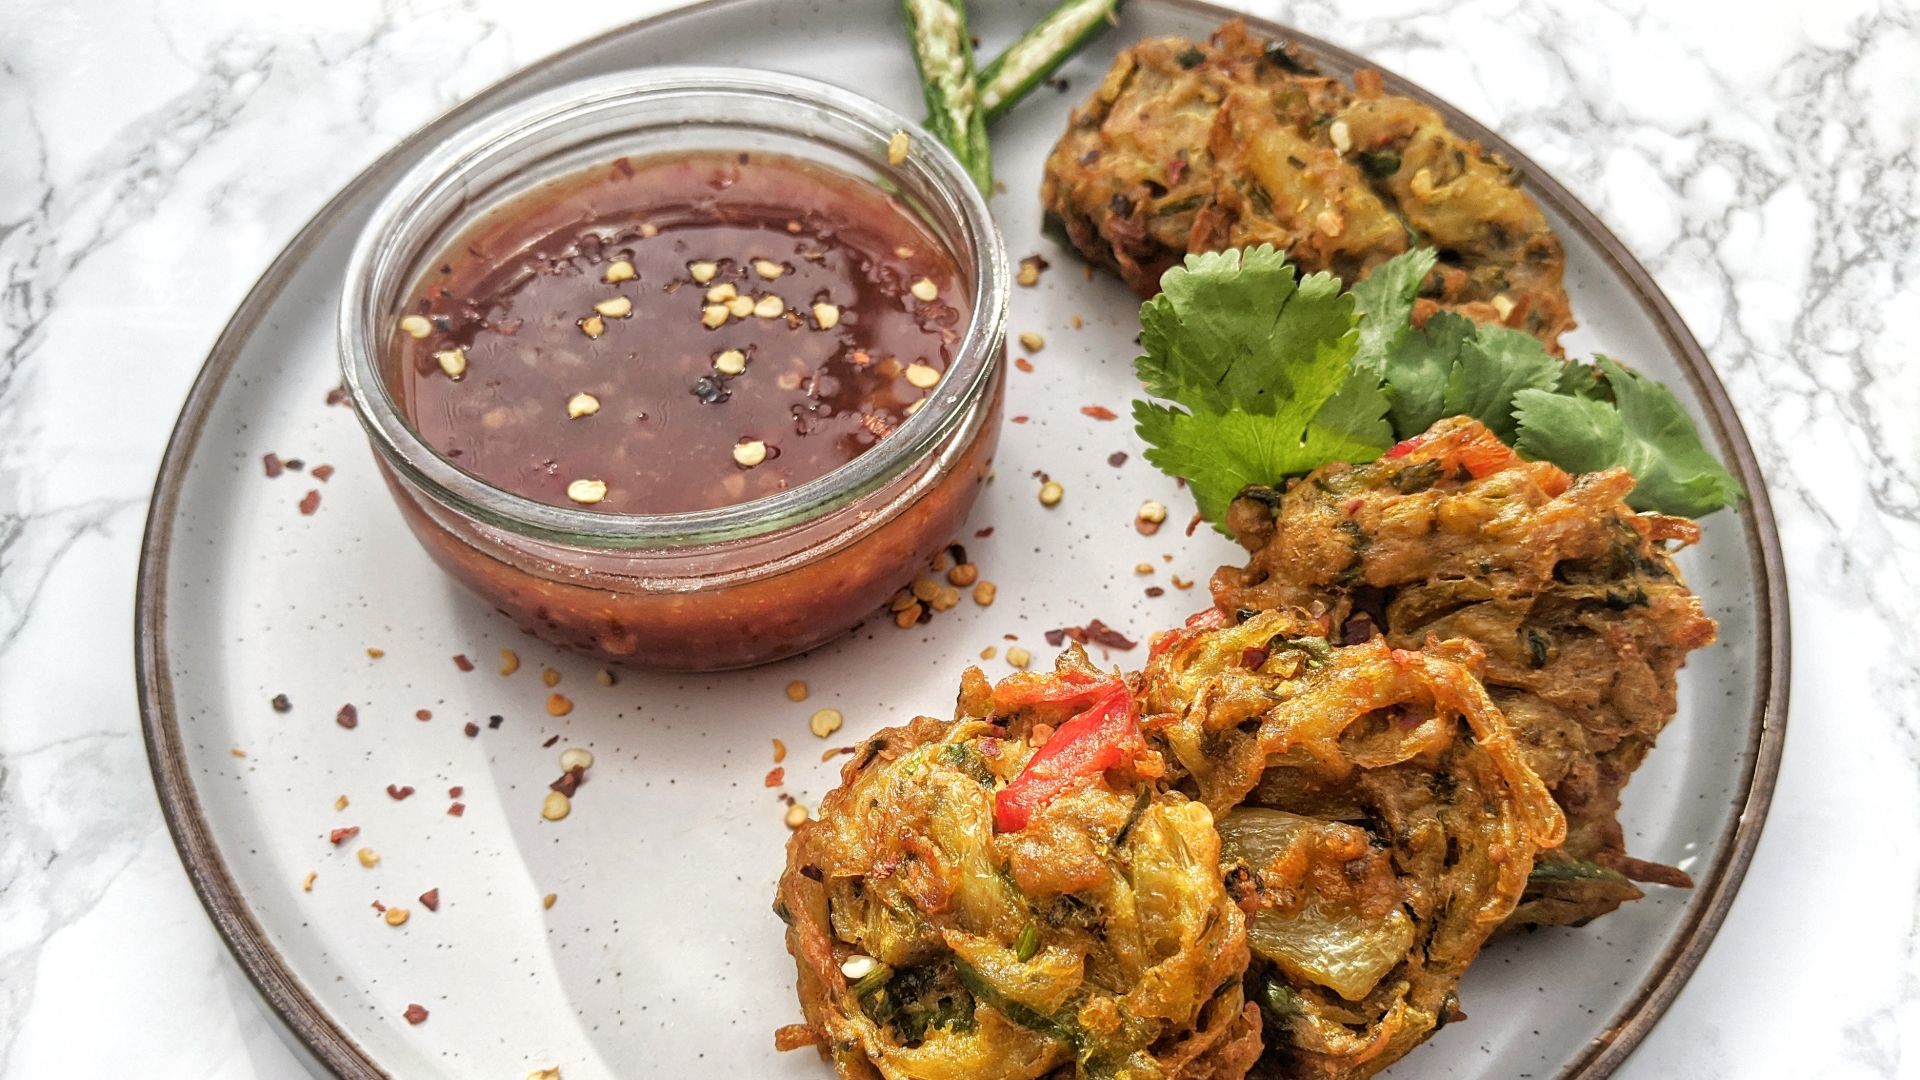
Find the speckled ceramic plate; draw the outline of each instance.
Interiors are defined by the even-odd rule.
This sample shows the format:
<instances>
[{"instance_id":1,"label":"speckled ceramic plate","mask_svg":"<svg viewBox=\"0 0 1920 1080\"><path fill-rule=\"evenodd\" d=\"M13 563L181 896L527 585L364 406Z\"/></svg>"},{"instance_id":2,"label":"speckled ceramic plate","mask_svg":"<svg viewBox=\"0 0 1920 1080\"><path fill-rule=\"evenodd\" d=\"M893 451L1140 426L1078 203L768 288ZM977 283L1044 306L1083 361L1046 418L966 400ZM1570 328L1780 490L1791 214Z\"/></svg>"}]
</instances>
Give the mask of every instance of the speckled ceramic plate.
<instances>
[{"instance_id":1,"label":"speckled ceramic plate","mask_svg":"<svg viewBox=\"0 0 1920 1080\"><path fill-rule=\"evenodd\" d=\"M771 895L786 836L778 794L764 785L774 737L787 741L786 790L811 806L834 780L804 722L814 707L836 705L849 719L836 744L920 712L946 714L962 667L1009 634L1045 655L1041 631L1097 616L1141 638L1205 603L1170 580L1201 581L1236 550L1211 535L1139 537L1126 525L1143 497L1185 507L1185 496L1142 462L1128 426L1083 417L1080 405L1126 406L1136 301L1039 233L1039 166L1073 103L1123 45L1145 34L1206 34L1224 14L1197 4L1131 0L1121 26L1072 63L1073 96L1042 92L995 130L996 164L1010 191L993 201L1014 257L1042 251L1056 266L1038 289L1016 289L1011 326L1048 337L1034 373L1013 375L1001 460L972 524L993 536L964 540L1001 597L990 609L966 605L908 632L881 621L797 661L713 678L624 674L614 687L597 685L593 665L547 650L444 580L405 532L350 410L324 403L338 379L330 324L348 249L375 199L425 148L471 115L575 77L659 62L755 64L843 82L904 111L918 109L916 84L890 0L838 4L829 17L791 0L720 0L596 38L508 79L404 142L335 198L275 261L221 336L182 413L155 492L139 583L139 682L154 775L185 865L221 933L289 1031L324 1066L344 1076L511 1076L557 1064L569 1080L630 1075L825 1077L813 1053L776 1054L771 1031L799 1015ZM1723 917L1758 835L1779 759L1787 677L1784 578L1763 484L1739 424L1701 350L1643 271L1591 214L1496 137L1455 113L1454 123L1515 160L1567 243L1570 288L1582 325L1568 345L1626 357L1676 386L1754 498L1711 519L1684 567L1722 627L1722 643L1696 655L1682 676L1681 712L1625 796L1631 850L1690 870L1697 889L1661 890L1586 929L1545 932L1494 944L1465 981L1468 1022L1445 1029L1392 1076L1605 1076L1626 1056L1682 985ZM589 746L599 760L565 822L543 822L539 804L565 746ZM977 29L990 45L1014 34L1042 4L984 4ZM1044 512L1027 477L1041 467L1066 484L1067 501ZM564 720L548 716L541 670L551 667L576 706ZM305 460L306 471L263 477L264 453ZM1151 561L1167 595L1149 600L1131 567ZM1350 71L1357 58L1304 39L1332 70ZM387 926L375 902L413 910L404 927ZM793 678L812 684L812 700L796 705L781 690ZM499 649L519 650L518 674L497 675ZM357 729L334 723L346 703L358 708ZM402 1014L416 1002L431 1016L415 1027ZM370 870L354 858L362 846L382 857ZM308 490L320 492L316 513L297 510ZM331 829L361 830L335 847ZM416 898L437 888L437 913Z\"/></svg>"}]
</instances>

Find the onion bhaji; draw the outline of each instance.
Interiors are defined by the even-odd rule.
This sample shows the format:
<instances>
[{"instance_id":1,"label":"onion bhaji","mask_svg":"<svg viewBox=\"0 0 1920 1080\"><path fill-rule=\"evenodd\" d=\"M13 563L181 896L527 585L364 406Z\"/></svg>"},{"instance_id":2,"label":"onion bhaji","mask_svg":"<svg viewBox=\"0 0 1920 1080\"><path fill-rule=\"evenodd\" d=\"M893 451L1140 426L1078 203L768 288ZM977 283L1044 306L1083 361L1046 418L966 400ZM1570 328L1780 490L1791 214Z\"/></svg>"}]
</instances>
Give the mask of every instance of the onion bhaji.
<instances>
[{"instance_id":1,"label":"onion bhaji","mask_svg":"<svg viewBox=\"0 0 1920 1080\"><path fill-rule=\"evenodd\" d=\"M1142 740L1128 684L1092 669L1075 649L1053 675L1018 674L991 690L977 670L968 671L953 723L924 718L867 739L812 822L793 835L776 906L786 920L806 1024L783 1032L781 1046L816 1044L844 1078L930 1079L1079 1077L1223 1079L1242 1077L1261 1049L1259 1008L1243 1000L1240 977L1249 962L1244 917L1225 892L1212 816L1202 804L1156 786L1162 760Z\"/></svg>"},{"instance_id":2,"label":"onion bhaji","mask_svg":"<svg viewBox=\"0 0 1920 1080\"><path fill-rule=\"evenodd\" d=\"M1683 518L1631 512L1623 500L1634 482L1624 469L1612 469L1573 477L1549 463L1524 461L1478 421L1451 417L1367 465L1327 464L1281 491L1250 489L1229 511L1228 528L1253 555L1246 567L1223 567L1213 576L1212 591L1220 610L1239 613L1299 608L1325 614L1340 641L1361 642L1380 634L1390 648L1416 648L1432 638L1470 640L1485 651L1484 684L1518 743L1520 758L1544 781L1569 821L1566 842L1540 859L1509 925L1578 925L1642 895L1633 881L1688 885L1684 872L1627 856L1618 817L1620 792L1676 710L1676 672L1690 651L1712 643L1718 630L1675 567L1667 545L1694 543L1698 526Z\"/></svg>"},{"instance_id":3,"label":"onion bhaji","mask_svg":"<svg viewBox=\"0 0 1920 1080\"><path fill-rule=\"evenodd\" d=\"M1557 351L1559 336L1574 325L1563 280L1564 250L1538 206L1519 189L1512 166L1476 142L1451 132L1440 113L1416 101L1385 94L1378 71L1358 71L1352 88L1321 74L1291 45L1260 41L1238 19L1222 26L1207 43L1178 38L1147 39L1122 52L1093 96L1077 110L1045 165L1042 204L1083 255L1118 272L1142 296L1156 292L1160 275L1188 253L1272 243L1306 272L1329 271L1350 284L1410 246L1433 246L1441 259L1423 287L1418 319L1438 308L1528 331Z\"/></svg>"},{"instance_id":4,"label":"onion bhaji","mask_svg":"<svg viewBox=\"0 0 1920 1080\"><path fill-rule=\"evenodd\" d=\"M1484 943L1510 916L1525 890L1536 853L1563 841L1566 823L1541 782L1520 757L1510 729L1475 677L1482 653L1472 642L1431 642L1421 651L1394 648L1377 638L1353 647L1329 647L1323 622L1294 610L1257 612L1236 625L1180 631L1157 640L1142 686L1143 727L1165 743L1171 778L1193 788L1215 814L1229 884L1247 917L1252 961L1245 982L1248 996L1265 1007L1268 1046L1255 1075L1358 1079L1382 1070L1458 1015L1456 985Z\"/></svg>"}]
</instances>

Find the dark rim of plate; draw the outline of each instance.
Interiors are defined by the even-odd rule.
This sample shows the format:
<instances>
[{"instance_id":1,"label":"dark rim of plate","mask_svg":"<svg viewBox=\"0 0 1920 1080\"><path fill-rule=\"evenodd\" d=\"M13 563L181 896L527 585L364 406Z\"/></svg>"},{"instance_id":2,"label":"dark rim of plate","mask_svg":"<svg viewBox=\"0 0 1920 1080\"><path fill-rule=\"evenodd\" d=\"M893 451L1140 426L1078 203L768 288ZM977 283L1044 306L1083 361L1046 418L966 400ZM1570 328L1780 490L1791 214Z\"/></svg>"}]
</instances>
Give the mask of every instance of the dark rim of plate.
<instances>
[{"instance_id":1,"label":"dark rim of plate","mask_svg":"<svg viewBox=\"0 0 1920 1080\"><path fill-rule=\"evenodd\" d=\"M184 478L204 426L245 342L296 266L350 204L389 183L412 152L514 94L548 64L615 43L631 35L763 0L713 0L618 27L524 67L425 125L365 169L304 225L256 283L218 338L187 397L163 457L144 534L137 586L135 636L137 690L149 760L166 821L190 879L219 934L268 1004L315 1059L342 1078L389 1076L310 994L271 944L230 873L201 810L176 716L165 638L165 597L170 549ZM1474 119L1403 78L1382 71L1386 89L1436 108L1454 130L1479 141L1520 169L1527 192L1561 214L1632 287L1638 301L1682 362L1686 377L1706 409L1706 422L1750 499L1737 517L1745 531L1752 583L1763 618L1756 624L1763 666L1745 761L1741 808L1719 840L1723 857L1696 886L1674 941L1650 965L1634 996L1596 1040L1577 1052L1558 1080L1599 1080L1613 1072L1656 1024L1698 965L1723 921L1749 866L1770 806L1784 743L1790 655L1785 572L1774 519L1760 467L1728 396L1706 355L1649 274L1600 220L1545 171ZM1199 0L1134 0L1218 22L1241 16L1261 35L1294 41L1331 73L1345 76L1372 64L1343 49L1268 21L1247 17Z\"/></svg>"}]
</instances>

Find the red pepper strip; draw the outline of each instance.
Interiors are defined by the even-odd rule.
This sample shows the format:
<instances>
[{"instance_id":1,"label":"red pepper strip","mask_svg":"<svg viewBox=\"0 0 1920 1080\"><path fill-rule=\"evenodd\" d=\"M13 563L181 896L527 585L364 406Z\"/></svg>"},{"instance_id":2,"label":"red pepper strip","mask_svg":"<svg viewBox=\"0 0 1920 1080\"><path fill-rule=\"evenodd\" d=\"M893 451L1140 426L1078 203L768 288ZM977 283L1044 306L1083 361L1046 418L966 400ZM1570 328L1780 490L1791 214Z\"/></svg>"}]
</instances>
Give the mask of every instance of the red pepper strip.
<instances>
[{"instance_id":1,"label":"red pepper strip","mask_svg":"<svg viewBox=\"0 0 1920 1080\"><path fill-rule=\"evenodd\" d=\"M1112 675L1080 670L1063 672L1015 674L1001 681L994 689L994 711L1003 714L1038 705L1081 706L1100 699L1118 683Z\"/></svg>"},{"instance_id":2,"label":"red pepper strip","mask_svg":"<svg viewBox=\"0 0 1920 1080\"><path fill-rule=\"evenodd\" d=\"M1116 683L1101 700L1060 726L1030 760L1025 769L995 796L995 828L1001 832L1015 832L1025 827L1033 813L1064 792L1091 777L1133 761L1144 746L1128 687Z\"/></svg>"}]
</instances>

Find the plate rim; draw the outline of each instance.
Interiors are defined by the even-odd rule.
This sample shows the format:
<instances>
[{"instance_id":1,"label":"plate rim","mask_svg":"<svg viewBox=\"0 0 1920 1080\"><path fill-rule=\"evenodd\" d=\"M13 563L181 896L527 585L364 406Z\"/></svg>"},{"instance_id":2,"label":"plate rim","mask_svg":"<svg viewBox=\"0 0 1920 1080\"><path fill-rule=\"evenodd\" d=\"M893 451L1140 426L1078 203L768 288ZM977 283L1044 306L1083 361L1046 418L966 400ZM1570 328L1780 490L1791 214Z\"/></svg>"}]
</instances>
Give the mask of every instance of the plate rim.
<instances>
[{"instance_id":1,"label":"plate rim","mask_svg":"<svg viewBox=\"0 0 1920 1080\"><path fill-rule=\"evenodd\" d=\"M149 764L161 809L184 870L217 932L258 993L306 1054L341 1078L384 1078L390 1075L312 996L272 945L229 871L204 815L185 755L167 659L165 599L172 540L185 477L215 403L249 338L300 262L349 205L399 170L401 155L458 126L555 63L677 21L766 0L706 0L621 24L523 65L419 126L364 168L319 209L273 258L214 341L185 398L157 470L139 557L134 618L136 692ZM1555 207L1630 287L1680 361L1718 443L1732 452L1732 471L1748 489L1743 522L1751 576L1763 617L1756 622L1763 688L1749 717L1748 763L1740 784L1739 811L1719 836L1727 855L1708 880L1698 883L1678 933L1607 1028L1557 1074L1558 1080L1601 1080L1614 1072L1659 1021L1702 961L1748 871L1771 805L1784 749L1791 653L1788 587L1778 533L1762 469L1722 382L1702 347L1648 272L1606 225L1555 178L1493 131L1438 96L1344 48L1271 20L1240 13L1204 0L1134 0L1217 21L1240 18L1261 35L1293 40L1343 73L1365 66L1378 69L1388 89L1436 108L1455 130L1484 143L1520 170L1533 193Z\"/></svg>"}]
</instances>

